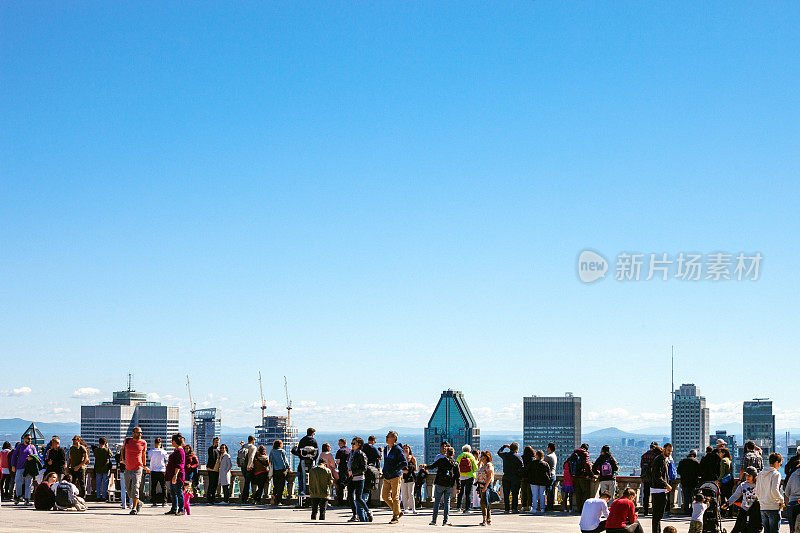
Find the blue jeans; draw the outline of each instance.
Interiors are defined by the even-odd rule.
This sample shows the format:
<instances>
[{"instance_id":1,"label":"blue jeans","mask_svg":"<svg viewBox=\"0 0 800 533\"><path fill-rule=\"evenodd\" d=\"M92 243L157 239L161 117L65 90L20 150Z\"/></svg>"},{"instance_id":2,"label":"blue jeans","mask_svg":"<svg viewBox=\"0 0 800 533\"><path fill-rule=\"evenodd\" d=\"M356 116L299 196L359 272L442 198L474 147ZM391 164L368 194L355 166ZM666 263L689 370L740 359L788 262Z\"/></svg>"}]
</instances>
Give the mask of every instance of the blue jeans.
<instances>
[{"instance_id":1,"label":"blue jeans","mask_svg":"<svg viewBox=\"0 0 800 533\"><path fill-rule=\"evenodd\" d=\"M539 485L535 485L531 484L532 499L531 502L531 513L537 512L537 503L539 512L544 513L546 506L546 497L548 486Z\"/></svg>"},{"instance_id":2,"label":"blue jeans","mask_svg":"<svg viewBox=\"0 0 800 533\"><path fill-rule=\"evenodd\" d=\"M184 510L183 483L180 480L179 482L174 484L170 482L170 492L172 499L171 511L183 512Z\"/></svg>"},{"instance_id":3,"label":"blue jeans","mask_svg":"<svg viewBox=\"0 0 800 533\"><path fill-rule=\"evenodd\" d=\"M106 500L108 495L108 490L109 473L103 474L95 474L95 480L96 496L98 500Z\"/></svg>"},{"instance_id":4,"label":"blue jeans","mask_svg":"<svg viewBox=\"0 0 800 533\"><path fill-rule=\"evenodd\" d=\"M364 480L354 480L350 482L348 494L348 498L353 514L357 516L358 520L364 522L368 522L368 514L366 501L364 495Z\"/></svg>"},{"instance_id":5,"label":"blue jeans","mask_svg":"<svg viewBox=\"0 0 800 533\"><path fill-rule=\"evenodd\" d=\"M33 483L33 477L23 475L23 469L18 468L15 472L15 499L19 500L23 495L25 500L31 500L31 495Z\"/></svg>"},{"instance_id":6,"label":"blue jeans","mask_svg":"<svg viewBox=\"0 0 800 533\"><path fill-rule=\"evenodd\" d=\"M764 528L764 533L778 533L779 529L780 521L780 515L778 510L761 510L762 524Z\"/></svg>"},{"instance_id":7,"label":"blue jeans","mask_svg":"<svg viewBox=\"0 0 800 533\"><path fill-rule=\"evenodd\" d=\"M436 522L440 505L443 505L443 522L447 523L449 518L450 500L451 499L452 487L446 487L438 485L434 485L434 501L432 518L432 522Z\"/></svg>"}]
</instances>

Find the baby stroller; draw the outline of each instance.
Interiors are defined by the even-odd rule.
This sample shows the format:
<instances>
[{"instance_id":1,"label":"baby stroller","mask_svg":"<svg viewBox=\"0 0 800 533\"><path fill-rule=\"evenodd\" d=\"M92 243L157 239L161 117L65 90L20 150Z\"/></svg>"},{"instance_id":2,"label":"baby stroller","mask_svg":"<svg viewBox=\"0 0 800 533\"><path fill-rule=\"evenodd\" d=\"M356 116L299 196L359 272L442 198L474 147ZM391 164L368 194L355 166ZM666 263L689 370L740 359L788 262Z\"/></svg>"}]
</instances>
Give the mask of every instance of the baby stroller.
<instances>
[{"instance_id":1,"label":"baby stroller","mask_svg":"<svg viewBox=\"0 0 800 533\"><path fill-rule=\"evenodd\" d=\"M721 520L720 507L721 503L720 498L720 491L718 485L713 482L706 482L699 487L697 492L707 498L708 502L708 507L703 515L703 533L728 533L722 527Z\"/></svg>"}]
</instances>

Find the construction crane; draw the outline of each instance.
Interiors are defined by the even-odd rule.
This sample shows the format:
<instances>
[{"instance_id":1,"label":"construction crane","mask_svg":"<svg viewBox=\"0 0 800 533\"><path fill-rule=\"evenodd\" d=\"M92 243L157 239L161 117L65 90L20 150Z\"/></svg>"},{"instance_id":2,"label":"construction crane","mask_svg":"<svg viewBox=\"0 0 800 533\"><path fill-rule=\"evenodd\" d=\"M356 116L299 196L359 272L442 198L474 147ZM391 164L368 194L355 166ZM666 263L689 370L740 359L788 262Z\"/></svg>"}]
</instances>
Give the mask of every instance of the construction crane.
<instances>
[{"instance_id":1,"label":"construction crane","mask_svg":"<svg viewBox=\"0 0 800 533\"><path fill-rule=\"evenodd\" d=\"M284 376L285 393L286 399L287 421L287 427L291 425L290 414L291 416L292 403L289 396L288 389L288 382L286 376Z\"/></svg>"},{"instance_id":2,"label":"construction crane","mask_svg":"<svg viewBox=\"0 0 800 533\"><path fill-rule=\"evenodd\" d=\"M259 386L260 390L261 408L262 422L261 420L262 426L264 423L266 407L266 403L264 398L262 380L261 373L259 370L258 374Z\"/></svg>"},{"instance_id":3,"label":"construction crane","mask_svg":"<svg viewBox=\"0 0 800 533\"><path fill-rule=\"evenodd\" d=\"M196 405L193 401L190 385L190 382L188 374L186 381L189 398L192 426L191 443L192 441L192 449L195 450L197 449L196 435L195 426L195 417Z\"/></svg>"}]
</instances>

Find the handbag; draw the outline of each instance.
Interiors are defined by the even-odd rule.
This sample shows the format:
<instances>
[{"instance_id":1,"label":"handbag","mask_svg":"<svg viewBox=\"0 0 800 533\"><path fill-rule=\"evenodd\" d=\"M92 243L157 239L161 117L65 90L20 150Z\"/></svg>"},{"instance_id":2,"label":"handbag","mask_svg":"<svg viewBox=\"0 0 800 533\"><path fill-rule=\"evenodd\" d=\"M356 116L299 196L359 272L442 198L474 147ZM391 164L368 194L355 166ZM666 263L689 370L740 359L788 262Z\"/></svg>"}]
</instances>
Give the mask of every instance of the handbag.
<instances>
[{"instance_id":1,"label":"handbag","mask_svg":"<svg viewBox=\"0 0 800 533\"><path fill-rule=\"evenodd\" d=\"M502 499L494 488L494 483L487 485L486 491L487 495L487 500L490 504L498 502Z\"/></svg>"}]
</instances>

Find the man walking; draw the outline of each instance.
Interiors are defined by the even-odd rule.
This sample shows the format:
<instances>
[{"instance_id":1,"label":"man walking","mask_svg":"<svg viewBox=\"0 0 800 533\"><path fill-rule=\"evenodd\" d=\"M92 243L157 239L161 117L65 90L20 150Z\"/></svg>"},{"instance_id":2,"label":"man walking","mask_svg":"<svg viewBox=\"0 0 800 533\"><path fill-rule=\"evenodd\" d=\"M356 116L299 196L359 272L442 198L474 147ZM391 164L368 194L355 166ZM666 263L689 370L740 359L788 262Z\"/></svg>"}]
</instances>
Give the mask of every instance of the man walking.
<instances>
[{"instance_id":1,"label":"man walking","mask_svg":"<svg viewBox=\"0 0 800 533\"><path fill-rule=\"evenodd\" d=\"M660 453L660 448L657 442L653 441L650 445L650 449L641 456L640 462L642 491L642 504L643 510L641 515L645 516L648 514L650 503L651 471L652 462L657 458Z\"/></svg>"},{"instance_id":2,"label":"man walking","mask_svg":"<svg viewBox=\"0 0 800 533\"><path fill-rule=\"evenodd\" d=\"M678 463L677 471L681 487L683 504L682 509L683 514L690 515L692 511L692 502L695 491L699 485L700 473L700 464L697 458L697 450L690 450L688 455Z\"/></svg>"},{"instance_id":3,"label":"man walking","mask_svg":"<svg viewBox=\"0 0 800 533\"><path fill-rule=\"evenodd\" d=\"M666 443L659 456L655 458L651 466L651 488L650 490L653 501L652 516L652 531L657 532L661 532L661 523L668 501L667 495L672 489L669 483L668 463L672 452L672 444Z\"/></svg>"},{"instance_id":4,"label":"man walking","mask_svg":"<svg viewBox=\"0 0 800 533\"><path fill-rule=\"evenodd\" d=\"M215 436L212 440L212 446L209 447L207 451L207 459L206 466L208 477L208 485L206 488L205 497L207 502L211 505L215 504L216 495L219 478L219 467L218 462L220 457L219 452L219 438Z\"/></svg>"},{"instance_id":5,"label":"man walking","mask_svg":"<svg viewBox=\"0 0 800 533\"><path fill-rule=\"evenodd\" d=\"M383 453L383 484L381 493L382 499L392 511L393 515L390 524L397 524L402 514L400 507L400 486L402 478L402 470L408 466L407 460L401 444L397 443L398 434L394 431L389 431L386 437L386 446Z\"/></svg>"},{"instance_id":6,"label":"man walking","mask_svg":"<svg viewBox=\"0 0 800 533\"><path fill-rule=\"evenodd\" d=\"M515 441L510 444L504 445L498 450L498 456L502 458L503 470L502 486L504 501L505 513L518 513L518 501L522 475L524 468L522 458L518 452L520 446Z\"/></svg>"},{"instance_id":7,"label":"man walking","mask_svg":"<svg viewBox=\"0 0 800 533\"><path fill-rule=\"evenodd\" d=\"M246 444L240 441L241 447L237 457L237 464L241 469L243 477L243 482L240 497L240 503L245 504L249 501L250 487L253 477L253 464L257 448L255 445L255 437L250 435Z\"/></svg>"},{"instance_id":8,"label":"man walking","mask_svg":"<svg viewBox=\"0 0 800 533\"><path fill-rule=\"evenodd\" d=\"M29 505L31 497L33 482L33 476L29 475L25 475L25 467L28 462L38 460L36 447L31 442L31 438L30 434L26 434L23 439L23 442L17 445L11 455L10 467L15 481L15 488L14 501L16 506L24 496L25 505Z\"/></svg>"},{"instance_id":9,"label":"man walking","mask_svg":"<svg viewBox=\"0 0 800 533\"><path fill-rule=\"evenodd\" d=\"M585 443L576 449L567 460L567 466L573 479L577 512L581 513L586 500L593 496L591 489L594 478L592 471L592 465L589 458L589 445Z\"/></svg>"},{"instance_id":10,"label":"man walking","mask_svg":"<svg viewBox=\"0 0 800 533\"><path fill-rule=\"evenodd\" d=\"M147 444L141 437L141 428L137 426L133 428L131 438L127 440L123 447L123 455L122 460L125 466L125 470L123 476L123 480L128 497L132 499L132 506L131 515L138 515L142 506L140 499L140 488L143 478L145 468Z\"/></svg>"},{"instance_id":11,"label":"man walking","mask_svg":"<svg viewBox=\"0 0 800 533\"><path fill-rule=\"evenodd\" d=\"M150 480L150 501L153 506L158 506L159 500L163 508L167 499L166 480L165 474L168 457L168 453L162 448L162 440L159 436L154 439L154 448L148 451L147 455L149 460ZM157 490L160 486L160 498Z\"/></svg>"},{"instance_id":12,"label":"man walking","mask_svg":"<svg viewBox=\"0 0 800 533\"><path fill-rule=\"evenodd\" d=\"M601 450L601 453L595 461L592 468L593 473L598 476L599 482L599 492L607 492L613 500L616 493L616 477L619 467L617 462L611 453L609 445L604 445Z\"/></svg>"}]
</instances>

